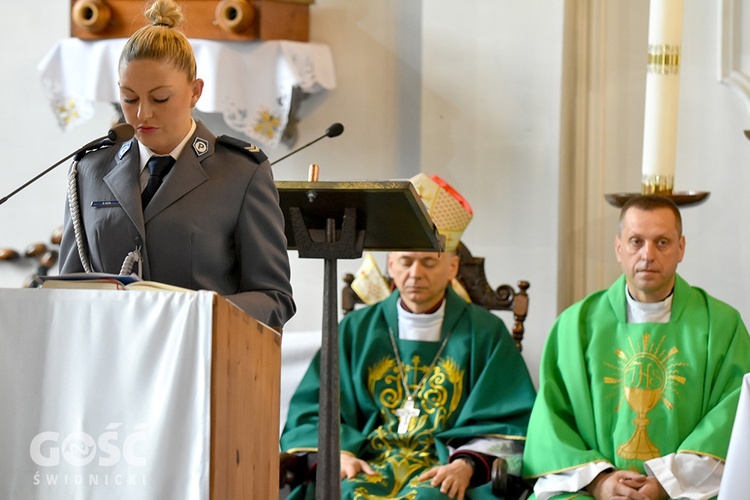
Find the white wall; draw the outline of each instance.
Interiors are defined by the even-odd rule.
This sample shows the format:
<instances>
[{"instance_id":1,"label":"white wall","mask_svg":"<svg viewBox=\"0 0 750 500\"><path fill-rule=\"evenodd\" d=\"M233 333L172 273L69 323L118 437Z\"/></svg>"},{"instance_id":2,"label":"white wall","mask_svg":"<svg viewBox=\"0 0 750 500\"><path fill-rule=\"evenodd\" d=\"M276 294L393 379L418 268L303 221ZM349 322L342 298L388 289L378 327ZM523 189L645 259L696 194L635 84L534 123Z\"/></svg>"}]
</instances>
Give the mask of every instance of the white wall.
<instances>
[{"instance_id":1,"label":"white wall","mask_svg":"<svg viewBox=\"0 0 750 500\"><path fill-rule=\"evenodd\" d=\"M750 128L750 109L733 89L719 82L721 5L741 2L684 2L675 191L709 191L711 195L703 205L682 208L684 231L687 243L685 257L677 271L693 285L700 287L738 309L747 322L750 317L750 294L748 254L750 241L744 222L750 214L750 204L744 191L750 180L750 172L744 167L750 160L750 144L743 134L743 129ZM630 2L570 2L576 5L596 5L588 11L594 19L587 27L596 34L589 34L587 50L594 53L587 98L594 102L588 110L586 133L591 135L588 146L599 154L585 159L594 165L587 171L593 179L586 188L592 207L587 207L590 216L587 222L588 245L600 247L588 261L598 260L589 268L602 270L588 283L587 293L609 285L621 271L613 256L613 242L618 212L603 201L604 192L639 192L643 133L648 15L649 0L634 0ZM560 227L561 232L585 229ZM560 248L561 255L565 259L566 249ZM561 204L571 203L575 200L561 200Z\"/></svg>"},{"instance_id":2,"label":"white wall","mask_svg":"<svg viewBox=\"0 0 750 500\"><path fill-rule=\"evenodd\" d=\"M453 2L448 0L424 1L423 41L421 163L423 170L440 174L465 196L476 213L463 239L474 255L485 257L486 274L492 286L526 280L530 282L530 308L524 344L524 355L535 381L543 342L556 315L557 236L556 213L557 202L562 38L562 3L554 0Z\"/></svg>"},{"instance_id":3,"label":"white wall","mask_svg":"<svg viewBox=\"0 0 750 500\"><path fill-rule=\"evenodd\" d=\"M90 140L104 135L110 126L113 115L110 105L97 105L97 114L93 120L67 133L61 131L44 96L36 66L57 40L69 34L69 2L49 2L42 0L30 0L25 2L7 2L3 7L7 22L0 34L0 55L3 61L3 70L0 74L0 149L4 151L0 175L0 198L5 196L30 179ZM67 162L0 206L0 248L12 248L22 252L31 242L48 243L52 230L62 224L66 180ZM36 270L30 261L12 263L0 263L0 286L10 287L19 286L27 275Z\"/></svg>"},{"instance_id":4,"label":"white wall","mask_svg":"<svg viewBox=\"0 0 750 500\"><path fill-rule=\"evenodd\" d=\"M379 0L318 0L312 7L311 40L331 45L339 87L322 98L314 97L302 105L297 146L320 136L333 121L345 124L345 134L319 143L275 166L277 180L305 179L310 162L321 165L321 180L407 178L420 171L440 174L461 191L474 207L475 217L464 239L474 255L487 257L487 273L492 286L524 279L531 281L531 305L525 354L535 375L539 350L555 313L556 238L555 220L561 50L562 8L557 0L512 1L478 0L471 2ZM0 138L6 151L0 193L6 193L85 142L106 132L113 114L108 105L100 104L95 120L69 132L60 132L43 96L36 65L57 39L68 35L68 3L32 1L9 4L8 17L13 20L0 35L7 70L0 75L3 119L0 123ZM6 215L0 228L0 246L22 249L31 242L45 240L61 219L64 200L66 164L0 208ZM292 251L293 281L299 312L287 326L287 331L318 330L321 324L322 261L301 260ZM0 286L18 286L33 269L32 265L0 265ZM359 261L339 261L339 275L356 270ZM283 146L266 152L273 161L289 151ZM31 15L44 8L45 16Z\"/></svg>"},{"instance_id":5,"label":"white wall","mask_svg":"<svg viewBox=\"0 0 750 500\"><path fill-rule=\"evenodd\" d=\"M303 104L298 145L320 136L330 124L339 120L347 129L341 137L322 141L275 167L277 179L305 179L309 163L321 164L321 180L405 178L421 170L442 175L466 196L475 209L475 218L463 238L475 255L487 257L487 272L492 285L526 279L532 284L525 356L535 376L540 349L556 314L557 256L561 251L557 240L562 52L563 3L558 0L474 0L465 2L382 0L317 0L312 7L312 39L332 46L339 89ZM676 188L712 191L707 204L684 210L687 252L681 271L686 278L737 307L747 317L750 307L748 276L748 233L742 229L750 208L744 189L749 180L750 144L741 131L750 127L748 109L732 90L717 82L719 8L716 2L685 2L683 66ZM68 2L29 1L8 3L5 10L8 22L0 34L4 70L0 75L0 147L4 148L0 193L4 195L80 145L106 132L112 116L109 106L101 105L94 120L68 133L60 132L42 92L36 65L57 39L68 35ZM0 246L22 249L31 242L45 240L62 219L66 166L60 168L0 207ZM287 327L291 332L321 328L322 262L300 260L292 253L293 279L299 312ZM601 81L616 99L605 120L618 121L617 111L642 108L643 88L631 74L646 43L625 38L638 48L625 43L610 64L622 64L624 79L613 78ZM608 15L617 18L618 9L625 9L619 25L621 32L644 32L644 0L636 10L608 1ZM640 158L642 123L629 116L621 130L623 158ZM0 264L0 286L19 286L32 266ZM637 190L639 165L607 162L608 169L634 169L632 184L615 187L620 190ZM339 275L356 269L358 262L339 262ZM274 160L289 150L284 146L266 152ZM599 286L606 286L618 270L611 266Z\"/></svg>"},{"instance_id":6,"label":"white wall","mask_svg":"<svg viewBox=\"0 0 750 500\"><path fill-rule=\"evenodd\" d=\"M320 136L331 123L341 121L347 129L339 138L325 140L275 166L277 180L305 179L310 162L321 165L321 180L407 178L420 170L445 176L472 204L476 215L463 239L475 255L487 257L486 271L492 286L524 279L531 281L531 300L524 354L535 381L541 348L557 312L558 253L564 261L571 251L558 243L559 170L561 82L562 61L563 2L556 0L474 0L459 2L444 0L317 0L312 7L312 40L331 45L339 88L303 104L297 146ZM750 144L741 132L750 126L750 111L733 91L717 81L719 50L719 2L685 2L685 10L676 189L711 191L707 204L683 210L688 250L679 271L690 281L738 308L747 321L750 317L750 235L743 224L750 214L750 199L743 190L750 184ZM0 51L5 65L0 77L0 147L4 151L0 177L0 197L109 128L112 110L101 103L93 120L64 134L58 127L42 92L36 65L57 39L67 36L69 3L30 0L4 5L7 22L0 34ZM599 189L603 192L638 190L645 81L645 40L648 0L604 3L607 72L591 91L604 94L607 110L595 118L604 128L589 131L594 135L607 131L604 165L609 171ZM53 229L61 223L65 189L65 164L0 207L0 246L21 250L34 241L46 241ZM286 327L289 332L321 329L322 262L299 259L292 251L293 281L299 312ZM17 287L34 268L31 264L0 264L0 286ZM613 255L604 251L601 272L588 291L607 286L619 272ZM607 206L603 242L589 242L611 247L616 210ZM340 261L339 276L357 269L358 261ZM272 160L288 153L288 147L265 151Z\"/></svg>"},{"instance_id":7,"label":"white wall","mask_svg":"<svg viewBox=\"0 0 750 500\"><path fill-rule=\"evenodd\" d=\"M463 239L475 256L486 256L486 271L492 287L524 279L531 282L531 300L524 354L535 381L543 341L555 317L557 168L562 26L562 4L553 0L521 2L487 0L460 3L443 0L416 2L350 0L318 1L313 10L313 39L332 45L339 85L300 126L309 131L311 139L332 121L341 121L347 127L344 135L326 144L317 144L277 170L277 178L284 178L285 168L295 169L295 178L304 178L308 163L321 163L321 180L409 177L420 171L440 174L467 198L476 214ZM320 325L322 263L293 259L294 284L300 310L286 330L308 330ZM356 270L358 262L339 261L339 275ZM376 256L383 266L385 255ZM509 315L502 316L510 327Z\"/></svg>"},{"instance_id":8,"label":"white wall","mask_svg":"<svg viewBox=\"0 0 750 500\"><path fill-rule=\"evenodd\" d=\"M420 2L349 0L318 0L311 10L311 40L331 45L336 71L338 88L323 99L303 104L298 146L317 137L333 122L341 122L346 129L342 136L326 139L275 166L276 178L282 180L306 179L309 163L320 164L320 181L408 178L419 171L420 118L418 112L421 80L419 71L420 23ZM320 329L322 320L323 261L299 259L296 252L292 252L292 274L298 313L286 327L288 331ZM356 270L360 261L338 261L339 276Z\"/></svg>"},{"instance_id":9,"label":"white wall","mask_svg":"<svg viewBox=\"0 0 750 500\"><path fill-rule=\"evenodd\" d=\"M310 162L321 164L321 180L407 178L421 171L440 174L468 199L476 213L463 239L475 256L486 256L486 273L492 287L524 279L530 282L530 313L526 325L524 355L535 382L543 342L556 315L557 234L556 221L562 49L562 5L558 0L453 2L446 0L409 1L317 0L312 12L313 39L332 45L339 87L316 106L300 124L300 144L321 134L331 122L341 121L347 129L341 137L321 142L276 166L277 179L304 179ZM291 360L301 339L294 332L321 329L322 262L300 260L292 253L293 281L299 311L286 328L285 352ZM356 270L360 261L338 261L339 275ZM386 254L375 254L383 271ZM510 329L513 320L509 313L501 315ZM303 375L289 372L287 378Z\"/></svg>"},{"instance_id":10,"label":"white wall","mask_svg":"<svg viewBox=\"0 0 750 500\"><path fill-rule=\"evenodd\" d=\"M750 109L731 88L720 83L718 79L720 48L720 2L685 2L685 11L683 43L683 69L681 81L677 163L675 179L676 189L709 191L712 195L704 205L683 210L684 225L687 242L685 258L679 270L689 281L739 309L746 323L750 320L750 233L745 222L750 218L750 201L745 188L750 185L750 143L742 131L750 127ZM745 37L749 27L745 24Z\"/></svg>"}]
</instances>

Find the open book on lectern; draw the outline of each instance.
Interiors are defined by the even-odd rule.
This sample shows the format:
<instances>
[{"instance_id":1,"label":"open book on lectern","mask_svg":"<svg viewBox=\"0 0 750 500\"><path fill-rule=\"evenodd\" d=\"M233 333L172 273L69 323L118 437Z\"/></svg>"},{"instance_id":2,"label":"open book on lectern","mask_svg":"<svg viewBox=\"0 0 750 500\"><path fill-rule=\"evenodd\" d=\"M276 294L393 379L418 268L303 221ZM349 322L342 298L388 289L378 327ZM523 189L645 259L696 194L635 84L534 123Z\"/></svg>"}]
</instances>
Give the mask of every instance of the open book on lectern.
<instances>
[{"instance_id":1,"label":"open book on lectern","mask_svg":"<svg viewBox=\"0 0 750 500\"><path fill-rule=\"evenodd\" d=\"M105 289L130 290L175 291L191 292L194 290L159 282L141 280L136 274L126 275L119 275L104 273L71 273L60 275L39 277L41 283L41 288L50 289Z\"/></svg>"}]
</instances>

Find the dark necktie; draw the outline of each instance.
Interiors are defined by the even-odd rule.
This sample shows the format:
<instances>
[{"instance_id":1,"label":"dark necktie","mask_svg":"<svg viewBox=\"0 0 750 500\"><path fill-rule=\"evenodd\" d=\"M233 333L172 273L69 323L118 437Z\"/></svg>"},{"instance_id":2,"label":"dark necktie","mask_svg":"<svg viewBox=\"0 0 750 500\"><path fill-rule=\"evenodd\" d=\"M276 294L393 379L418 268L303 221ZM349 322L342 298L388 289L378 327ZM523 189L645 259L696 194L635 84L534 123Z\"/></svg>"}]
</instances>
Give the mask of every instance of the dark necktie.
<instances>
[{"instance_id":1,"label":"dark necktie","mask_svg":"<svg viewBox=\"0 0 750 500\"><path fill-rule=\"evenodd\" d=\"M144 210L162 183L164 177L168 174L175 162L174 158L170 156L152 156L148 161L146 165L150 173L150 176L146 187L142 193L142 206Z\"/></svg>"}]
</instances>

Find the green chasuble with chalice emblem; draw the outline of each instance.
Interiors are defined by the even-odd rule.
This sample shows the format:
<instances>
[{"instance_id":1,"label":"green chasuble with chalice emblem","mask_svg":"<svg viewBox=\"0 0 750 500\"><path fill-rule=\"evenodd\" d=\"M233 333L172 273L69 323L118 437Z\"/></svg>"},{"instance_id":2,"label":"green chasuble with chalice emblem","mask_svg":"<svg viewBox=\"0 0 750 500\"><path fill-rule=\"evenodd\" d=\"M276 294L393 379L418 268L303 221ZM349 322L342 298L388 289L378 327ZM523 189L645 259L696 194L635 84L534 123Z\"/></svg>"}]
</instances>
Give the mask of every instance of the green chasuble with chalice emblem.
<instances>
[{"instance_id":1,"label":"green chasuble with chalice emblem","mask_svg":"<svg viewBox=\"0 0 750 500\"><path fill-rule=\"evenodd\" d=\"M623 275L607 290L595 293L571 307L561 315L550 333L541 362L539 395L532 414L524 456L524 475L532 478L573 469L591 462L608 461L618 469L644 472L644 461L678 452L687 452L725 460L743 374L750 371L750 338L738 312L726 304L711 297L702 290L688 285L680 276L676 277L670 321L666 323L627 323L625 279Z\"/></svg>"}]
</instances>

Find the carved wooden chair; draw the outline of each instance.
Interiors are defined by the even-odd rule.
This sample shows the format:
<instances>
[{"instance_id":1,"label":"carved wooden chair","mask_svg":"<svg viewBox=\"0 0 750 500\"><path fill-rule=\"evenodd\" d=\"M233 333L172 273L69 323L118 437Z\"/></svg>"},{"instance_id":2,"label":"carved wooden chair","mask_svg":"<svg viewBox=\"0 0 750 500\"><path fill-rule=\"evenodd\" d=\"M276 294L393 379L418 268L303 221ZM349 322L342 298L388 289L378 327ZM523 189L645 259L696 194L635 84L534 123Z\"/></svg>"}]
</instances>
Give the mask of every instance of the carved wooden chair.
<instances>
[{"instance_id":1,"label":"carved wooden chair","mask_svg":"<svg viewBox=\"0 0 750 500\"><path fill-rule=\"evenodd\" d=\"M485 273L483 257L473 257L469 249L460 241L456 251L459 258L459 267L457 279L468 295L472 302L489 310L509 311L513 312L514 322L511 332L518 348L522 350L522 342L525 331L524 322L527 315L529 302L527 291L530 285L527 281L517 281L518 290L507 284L501 285L494 290L489 285ZM351 286L354 276L348 272L343 278L345 285L342 290L341 305L344 316L358 305L363 303Z\"/></svg>"},{"instance_id":2,"label":"carved wooden chair","mask_svg":"<svg viewBox=\"0 0 750 500\"><path fill-rule=\"evenodd\" d=\"M511 332L520 351L525 331L524 322L527 316L529 303L527 291L530 286L528 281L517 281L517 291L512 285L504 284L492 289L486 277L483 257L474 257L466 246L461 241L456 251L459 258L459 267L457 279L468 295L472 302L489 310L508 311L512 312L514 320ZM507 465L504 459L498 458L493 461L491 474L492 490L496 496L509 499L517 498L522 500L530 494L529 486L518 477L510 476L507 472ZM287 485L294 488L304 480L309 469L295 456L282 452L280 468L280 487ZM342 290L341 305L344 316L363 302L351 286L354 276L348 272L343 279L345 284Z\"/></svg>"}]
</instances>

